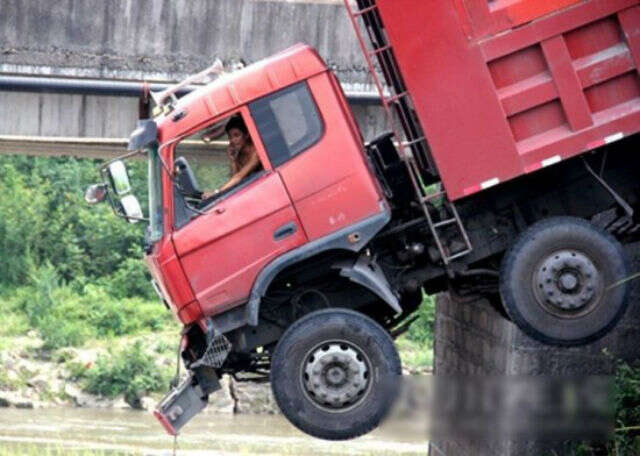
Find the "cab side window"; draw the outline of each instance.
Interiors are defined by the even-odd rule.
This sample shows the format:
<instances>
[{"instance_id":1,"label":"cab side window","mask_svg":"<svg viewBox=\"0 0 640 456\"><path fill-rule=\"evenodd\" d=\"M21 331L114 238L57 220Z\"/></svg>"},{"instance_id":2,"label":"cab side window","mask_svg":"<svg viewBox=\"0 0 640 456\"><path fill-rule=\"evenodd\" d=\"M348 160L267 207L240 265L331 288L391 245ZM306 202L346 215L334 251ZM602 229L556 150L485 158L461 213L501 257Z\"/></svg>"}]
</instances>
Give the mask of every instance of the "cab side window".
<instances>
[{"instance_id":1,"label":"cab side window","mask_svg":"<svg viewBox=\"0 0 640 456\"><path fill-rule=\"evenodd\" d=\"M318 142L324 134L324 126L316 105L306 83L304 82L284 89L254 102L250 106L250 110L264 144L273 167L277 167L286 162Z\"/></svg>"},{"instance_id":2,"label":"cab side window","mask_svg":"<svg viewBox=\"0 0 640 456\"><path fill-rule=\"evenodd\" d=\"M181 227L218 201L228 197L259 177L263 172L263 166L260 160L252 138L241 115L237 114L215 122L185 138L177 144L174 153L174 168L176 184L174 188L175 227Z\"/></svg>"}]
</instances>

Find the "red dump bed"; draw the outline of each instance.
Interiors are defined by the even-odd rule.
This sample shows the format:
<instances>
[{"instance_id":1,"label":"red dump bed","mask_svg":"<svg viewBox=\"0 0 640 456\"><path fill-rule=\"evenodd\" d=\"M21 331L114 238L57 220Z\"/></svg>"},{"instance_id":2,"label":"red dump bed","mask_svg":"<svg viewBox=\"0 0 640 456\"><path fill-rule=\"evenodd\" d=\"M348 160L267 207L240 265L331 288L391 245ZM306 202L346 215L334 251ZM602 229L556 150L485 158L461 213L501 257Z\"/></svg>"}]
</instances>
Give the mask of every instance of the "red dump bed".
<instances>
[{"instance_id":1,"label":"red dump bed","mask_svg":"<svg viewBox=\"0 0 640 456\"><path fill-rule=\"evenodd\" d=\"M640 52L640 0L377 0L381 17L449 197L454 200L620 139L640 131L640 87L638 77Z\"/></svg>"}]
</instances>

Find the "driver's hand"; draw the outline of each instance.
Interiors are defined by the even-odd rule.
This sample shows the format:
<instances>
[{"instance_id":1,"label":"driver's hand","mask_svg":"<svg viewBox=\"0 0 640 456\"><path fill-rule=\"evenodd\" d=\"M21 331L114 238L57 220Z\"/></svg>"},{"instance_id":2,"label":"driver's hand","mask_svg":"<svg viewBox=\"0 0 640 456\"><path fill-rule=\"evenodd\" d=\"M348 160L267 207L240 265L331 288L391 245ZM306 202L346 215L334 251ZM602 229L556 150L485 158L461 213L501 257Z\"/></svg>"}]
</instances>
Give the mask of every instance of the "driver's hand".
<instances>
[{"instance_id":1,"label":"driver's hand","mask_svg":"<svg viewBox=\"0 0 640 456\"><path fill-rule=\"evenodd\" d=\"M217 189L211 192L204 192L202 195L202 200L205 200L210 198L214 196L219 193L219 190Z\"/></svg>"}]
</instances>

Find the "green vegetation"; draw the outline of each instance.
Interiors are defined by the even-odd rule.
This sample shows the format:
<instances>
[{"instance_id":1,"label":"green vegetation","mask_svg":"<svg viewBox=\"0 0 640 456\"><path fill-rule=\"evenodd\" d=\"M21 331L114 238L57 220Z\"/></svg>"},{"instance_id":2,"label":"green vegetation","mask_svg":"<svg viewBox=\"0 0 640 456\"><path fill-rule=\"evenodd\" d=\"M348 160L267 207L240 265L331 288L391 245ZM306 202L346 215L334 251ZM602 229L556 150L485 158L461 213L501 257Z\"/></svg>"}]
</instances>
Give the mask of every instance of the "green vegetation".
<instances>
[{"instance_id":1,"label":"green vegetation","mask_svg":"<svg viewBox=\"0 0 640 456\"><path fill-rule=\"evenodd\" d=\"M90 370L82 363L74 362L58 348L105 342L124 336L138 337L149 332L177 328L172 316L158 299L150 284L141 246L145 224L132 225L117 219L106 204L91 207L85 203L83 196L87 186L99 180L98 167L100 161L68 158L38 158L18 156L0 156L0 258L0 312L4 320L0 330L0 349L12 347L12 339L33 340L36 333L43 342L42 349L51 353L54 362L65 363L71 379L83 381L87 390L110 397L123 393L132 400L151 391L163 390L168 383L166 372L154 364L154 358L143 351L139 341L101 357ZM146 204L146 161L134 160L128 164L132 185L144 208ZM5 370L0 370L0 389L17 390L24 386L26 379L9 377Z\"/></svg>"},{"instance_id":2,"label":"green vegetation","mask_svg":"<svg viewBox=\"0 0 640 456\"><path fill-rule=\"evenodd\" d=\"M156 366L154 357L143 350L141 341L137 341L132 345L120 350L111 351L109 356L98 358L94 367L86 371L83 375L86 391L107 397L112 398L124 393L125 400L131 404L136 402L146 394L166 389L170 379L170 373L168 369L162 370Z\"/></svg>"},{"instance_id":3,"label":"green vegetation","mask_svg":"<svg viewBox=\"0 0 640 456\"><path fill-rule=\"evenodd\" d=\"M142 256L141 242L144 228L142 224L132 225L116 219L107 205L89 206L82 200L85 188L99 179L97 168L99 161L68 158L40 158L13 156L1 156L0 161L0 249L0 308L5 323L0 330L0 337L21 336L33 328L38 331L46 349L81 345L89 340L134 334L161 329L172 323L172 319L153 292ZM146 198L146 163L142 160L130 162L131 183L144 206Z\"/></svg>"},{"instance_id":4,"label":"green vegetation","mask_svg":"<svg viewBox=\"0 0 640 456\"><path fill-rule=\"evenodd\" d=\"M616 432L614 441L610 446L610 451L612 455L636 455L640 454L640 367L633 367L625 363L619 363L617 367L615 387L616 426Z\"/></svg>"},{"instance_id":5,"label":"green vegetation","mask_svg":"<svg viewBox=\"0 0 640 456\"><path fill-rule=\"evenodd\" d=\"M435 316L435 299L431 296L424 295L423 300L415 315L418 318L411 325L405 334L396 340L402 361L403 366L411 372L424 372L430 370L433 364L433 343Z\"/></svg>"},{"instance_id":6,"label":"green vegetation","mask_svg":"<svg viewBox=\"0 0 640 456\"><path fill-rule=\"evenodd\" d=\"M415 314L418 318L410 327L406 335L407 339L417 343L430 345L432 343L434 334L435 312L435 299L433 296L423 295L423 299L422 303Z\"/></svg>"},{"instance_id":7,"label":"green vegetation","mask_svg":"<svg viewBox=\"0 0 640 456\"><path fill-rule=\"evenodd\" d=\"M573 456L635 456L640 455L640 366L635 367L619 360L617 364L614 386L613 404L615 408L614 438L606 444L582 442L574 445L566 454Z\"/></svg>"}]
</instances>

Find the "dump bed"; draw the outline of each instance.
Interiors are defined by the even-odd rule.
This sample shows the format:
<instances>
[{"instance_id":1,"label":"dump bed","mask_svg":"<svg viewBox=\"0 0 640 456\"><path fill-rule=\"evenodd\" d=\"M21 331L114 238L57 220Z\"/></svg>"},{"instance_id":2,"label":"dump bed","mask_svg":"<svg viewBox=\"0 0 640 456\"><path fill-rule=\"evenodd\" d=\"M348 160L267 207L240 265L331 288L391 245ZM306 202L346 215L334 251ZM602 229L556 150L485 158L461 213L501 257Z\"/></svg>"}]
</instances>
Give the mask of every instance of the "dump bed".
<instances>
[{"instance_id":1,"label":"dump bed","mask_svg":"<svg viewBox=\"0 0 640 456\"><path fill-rule=\"evenodd\" d=\"M640 0L360 0L357 6L377 9L432 154L450 199L455 200L577 155L640 131L640 87L638 77L638 63L640 59Z\"/></svg>"}]
</instances>

